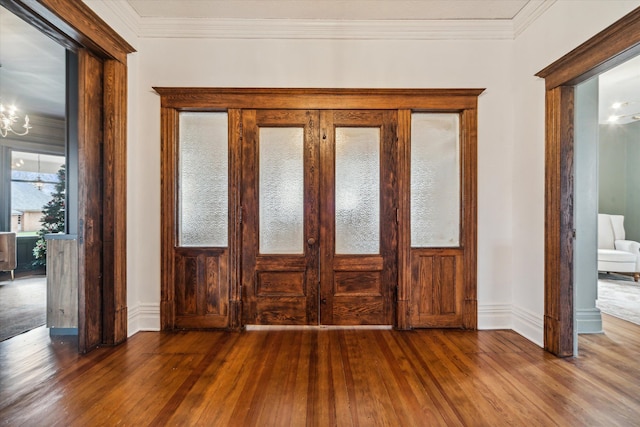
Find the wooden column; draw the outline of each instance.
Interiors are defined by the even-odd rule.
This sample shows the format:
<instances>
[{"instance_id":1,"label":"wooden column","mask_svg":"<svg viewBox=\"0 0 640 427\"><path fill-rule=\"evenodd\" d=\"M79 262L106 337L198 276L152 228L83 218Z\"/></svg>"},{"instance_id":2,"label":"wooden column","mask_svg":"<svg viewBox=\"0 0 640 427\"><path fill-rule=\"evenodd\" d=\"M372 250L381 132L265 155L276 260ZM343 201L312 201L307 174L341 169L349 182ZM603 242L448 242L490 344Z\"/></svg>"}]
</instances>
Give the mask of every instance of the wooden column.
<instances>
[{"instance_id":1,"label":"wooden column","mask_svg":"<svg viewBox=\"0 0 640 427\"><path fill-rule=\"evenodd\" d=\"M176 188L177 182L177 158L178 112L171 108L161 108L161 124L162 128L161 137L161 185L162 203L161 210L162 214L161 221L161 316L160 322L162 330L170 330L174 328L175 322L175 250L177 235L177 222L176 218L177 200Z\"/></svg>"},{"instance_id":2,"label":"wooden column","mask_svg":"<svg viewBox=\"0 0 640 427\"><path fill-rule=\"evenodd\" d=\"M546 103L545 190L546 197L545 204L545 292L544 345L545 349L559 356L571 356L573 352L573 149L574 91L572 86L559 86L546 92Z\"/></svg>"},{"instance_id":3,"label":"wooden column","mask_svg":"<svg viewBox=\"0 0 640 427\"><path fill-rule=\"evenodd\" d=\"M242 225L240 221L242 216L240 196L241 188L241 166L242 142L241 109L228 109L229 125L229 241L229 329L238 330L242 328L242 290L240 273L241 269L241 229Z\"/></svg>"},{"instance_id":4,"label":"wooden column","mask_svg":"<svg viewBox=\"0 0 640 427\"><path fill-rule=\"evenodd\" d=\"M126 170L127 166L126 155L126 122L121 119L127 116L127 67L123 63L113 60L106 60L104 64L104 122L103 173L104 178L103 189L103 219L103 310L103 344L114 345L126 340L127 335L126 266Z\"/></svg>"},{"instance_id":5,"label":"wooden column","mask_svg":"<svg viewBox=\"0 0 640 427\"><path fill-rule=\"evenodd\" d=\"M477 329L477 193L477 108L465 110L461 116L461 125L462 133L461 137L462 165L462 210L461 214L462 232L462 244L464 248L464 298L462 312L463 327L467 329Z\"/></svg>"},{"instance_id":6,"label":"wooden column","mask_svg":"<svg viewBox=\"0 0 640 427\"><path fill-rule=\"evenodd\" d=\"M410 194L411 172L410 164L411 144L411 110L404 109L398 111L398 194L398 271L397 300L395 326L398 329L411 329L410 319L411 283L411 253L410 230Z\"/></svg>"},{"instance_id":7,"label":"wooden column","mask_svg":"<svg viewBox=\"0 0 640 427\"><path fill-rule=\"evenodd\" d=\"M102 343L102 297L103 284L102 277L103 270L102 247L102 200L103 196L102 145L103 132L102 109L103 104L102 89L102 62L86 50L82 49L78 53L79 66L78 75L79 100L78 135L79 168L78 197L78 258L79 268L78 281L79 303L79 348L81 352L86 352Z\"/></svg>"}]
</instances>

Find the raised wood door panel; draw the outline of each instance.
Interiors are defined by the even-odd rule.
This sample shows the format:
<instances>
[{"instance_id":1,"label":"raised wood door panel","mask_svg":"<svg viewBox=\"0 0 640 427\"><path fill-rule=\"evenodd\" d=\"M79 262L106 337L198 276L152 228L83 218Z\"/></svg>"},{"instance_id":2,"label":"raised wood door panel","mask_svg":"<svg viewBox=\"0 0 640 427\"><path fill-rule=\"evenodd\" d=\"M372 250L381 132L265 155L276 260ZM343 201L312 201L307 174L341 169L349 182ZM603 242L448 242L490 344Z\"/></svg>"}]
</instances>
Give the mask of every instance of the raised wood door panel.
<instances>
[{"instance_id":1,"label":"raised wood door panel","mask_svg":"<svg viewBox=\"0 0 640 427\"><path fill-rule=\"evenodd\" d=\"M444 249L440 250L426 249L413 249L411 257L411 276L412 284L411 307L411 323L413 327L461 327L463 320L464 278L464 266L463 251L459 249Z\"/></svg>"},{"instance_id":2,"label":"raised wood door panel","mask_svg":"<svg viewBox=\"0 0 640 427\"><path fill-rule=\"evenodd\" d=\"M229 324L228 310L229 306L228 267L229 253L228 249L176 248L174 269L175 279L175 328L226 328Z\"/></svg>"},{"instance_id":3,"label":"raised wood door panel","mask_svg":"<svg viewBox=\"0 0 640 427\"><path fill-rule=\"evenodd\" d=\"M242 281L244 292L244 323L249 324L312 324L318 321L318 235L318 179L319 175L318 156L318 112L299 110L242 110L243 143L242 206ZM301 129L300 142L300 157L286 160L302 163L302 192L293 195L295 204L303 203L303 218L301 241L299 247L289 253L270 252L267 244L261 252L260 191L270 191L266 186L260 187L260 166L260 158L261 130L274 129ZM269 168L287 167L276 163Z\"/></svg>"},{"instance_id":4,"label":"raised wood door panel","mask_svg":"<svg viewBox=\"0 0 640 427\"><path fill-rule=\"evenodd\" d=\"M359 111L340 110L321 112L321 234L320 239L321 261L321 272L320 323L331 325L393 324L393 292L397 284L397 266L396 262L397 236L396 209L397 205L396 169L397 159L397 115L395 111ZM336 210L336 187L342 185L336 179L336 164L338 155L336 151L337 132L339 128L366 128L379 130L379 161L376 171L379 175L379 210L378 214L379 228L379 246L376 253L360 253L356 250L341 254L337 249ZM357 218L353 219L353 227L358 227Z\"/></svg>"}]
</instances>

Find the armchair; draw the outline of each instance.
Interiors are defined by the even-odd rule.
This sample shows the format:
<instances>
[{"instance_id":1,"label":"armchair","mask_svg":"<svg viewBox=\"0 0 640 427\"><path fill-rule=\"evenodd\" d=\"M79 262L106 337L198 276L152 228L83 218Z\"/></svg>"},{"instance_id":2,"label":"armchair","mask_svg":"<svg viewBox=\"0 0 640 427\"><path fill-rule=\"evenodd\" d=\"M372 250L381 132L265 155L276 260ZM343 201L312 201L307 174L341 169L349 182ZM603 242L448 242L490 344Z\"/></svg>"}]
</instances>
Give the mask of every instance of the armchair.
<instances>
[{"instance_id":1,"label":"armchair","mask_svg":"<svg viewBox=\"0 0 640 427\"><path fill-rule=\"evenodd\" d=\"M17 265L16 246L16 233L12 232L0 232L0 271L11 271L11 278L14 279L14 271Z\"/></svg>"},{"instance_id":2,"label":"armchair","mask_svg":"<svg viewBox=\"0 0 640 427\"><path fill-rule=\"evenodd\" d=\"M640 278L640 243L625 239L624 220L624 216L620 215L598 214L598 271L622 273L632 275L636 283Z\"/></svg>"}]
</instances>

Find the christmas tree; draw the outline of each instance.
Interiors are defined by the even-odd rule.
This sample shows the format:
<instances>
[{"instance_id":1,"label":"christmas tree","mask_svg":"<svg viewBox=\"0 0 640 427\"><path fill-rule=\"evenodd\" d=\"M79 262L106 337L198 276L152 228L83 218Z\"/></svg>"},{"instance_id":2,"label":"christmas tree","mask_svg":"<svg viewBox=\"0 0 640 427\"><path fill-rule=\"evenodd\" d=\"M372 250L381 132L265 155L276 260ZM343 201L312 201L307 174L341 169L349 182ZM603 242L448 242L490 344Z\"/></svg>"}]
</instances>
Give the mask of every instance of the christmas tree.
<instances>
[{"instance_id":1,"label":"christmas tree","mask_svg":"<svg viewBox=\"0 0 640 427\"><path fill-rule=\"evenodd\" d=\"M35 259L34 265L43 267L46 263L46 242L44 236L47 234L65 232L65 205L66 199L65 195L66 183L66 174L65 167L63 164L57 173L58 181L55 185L55 190L52 194L52 199L44 205L42 211L43 215L41 219L42 227L38 232L40 238L37 242L33 250L33 254Z\"/></svg>"}]
</instances>

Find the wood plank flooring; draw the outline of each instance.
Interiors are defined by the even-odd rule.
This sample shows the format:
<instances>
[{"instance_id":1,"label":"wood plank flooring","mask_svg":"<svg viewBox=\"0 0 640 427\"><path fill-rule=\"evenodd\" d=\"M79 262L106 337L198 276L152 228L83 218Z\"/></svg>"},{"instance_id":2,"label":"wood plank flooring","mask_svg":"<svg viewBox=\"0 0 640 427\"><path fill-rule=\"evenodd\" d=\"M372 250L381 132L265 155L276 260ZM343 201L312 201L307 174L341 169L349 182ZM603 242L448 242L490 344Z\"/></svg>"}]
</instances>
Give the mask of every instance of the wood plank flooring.
<instances>
[{"instance_id":1,"label":"wood plank flooring","mask_svg":"<svg viewBox=\"0 0 640 427\"><path fill-rule=\"evenodd\" d=\"M0 344L0 424L13 426L70 425L74 426L125 425L288 426L587 426L638 425L640 421L640 326L604 315L606 334L580 336L580 354L578 358L558 359L511 331L489 331L423 330L404 332L385 330L317 330L226 332L139 333L117 348L101 348L85 356L76 354L74 340L49 338L43 327Z\"/></svg>"}]
</instances>

